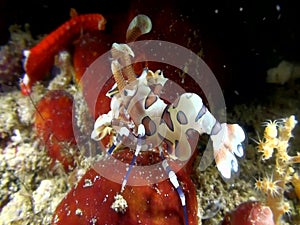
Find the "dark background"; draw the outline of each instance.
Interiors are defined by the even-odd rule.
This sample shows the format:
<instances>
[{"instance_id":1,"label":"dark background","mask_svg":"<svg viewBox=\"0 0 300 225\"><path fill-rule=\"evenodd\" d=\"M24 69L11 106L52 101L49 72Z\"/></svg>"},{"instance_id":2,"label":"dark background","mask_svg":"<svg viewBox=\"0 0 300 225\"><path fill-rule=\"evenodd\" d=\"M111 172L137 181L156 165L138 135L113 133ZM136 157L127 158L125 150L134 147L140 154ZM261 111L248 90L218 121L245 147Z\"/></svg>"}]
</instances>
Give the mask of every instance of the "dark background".
<instances>
[{"instance_id":1,"label":"dark background","mask_svg":"<svg viewBox=\"0 0 300 225\"><path fill-rule=\"evenodd\" d=\"M233 77L229 77L231 85L229 89L225 90L229 97L236 91L242 96L251 96L255 95L265 88L265 82L266 70L277 65L283 59L294 61L300 61L300 28L299 24L300 18L300 11L296 0L292 1L251 0L245 1L231 0L220 0L198 1L196 6L195 1L188 0L180 1L175 1L169 6L165 4L161 6L162 1L151 1L154 10L160 10L161 7L177 7L183 15L189 15L191 23L200 27L203 41L214 48L214 52L210 53L221 59L219 67L224 69L227 73L231 73ZM26 23L30 23L30 29L34 37L39 34L49 33L70 18L69 12L71 7L75 8L80 14L87 13L100 13L104 15L120 14L132 9L132 1L109 1L86 0L82 1L58 0L40 0L33 1L1 0L0 5L0 45L4 45L8 41L9 37L8 27L12 24L18 24L23 25ZM143 5L143 1L135 1L141 6ZM239 8L243 8L242 12ZM226 64L226 68L222 67Z\"/></svg>"}]
</instances>

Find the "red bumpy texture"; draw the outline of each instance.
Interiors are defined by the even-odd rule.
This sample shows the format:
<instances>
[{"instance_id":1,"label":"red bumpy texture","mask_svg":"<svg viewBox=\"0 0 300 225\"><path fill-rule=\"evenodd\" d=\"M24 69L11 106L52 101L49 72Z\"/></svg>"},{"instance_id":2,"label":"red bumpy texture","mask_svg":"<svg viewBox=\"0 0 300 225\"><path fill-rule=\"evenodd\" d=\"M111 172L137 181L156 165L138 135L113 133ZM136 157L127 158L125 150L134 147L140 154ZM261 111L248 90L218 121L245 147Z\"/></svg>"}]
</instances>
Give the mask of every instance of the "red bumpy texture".
<instances>
[{"instance_id":1,"label":"red bumpy texture","mask_svg":"<svg viewBox=\"0 0 300 225\"><path fill-rule=\"evenodd\" d=\"M26 59L24 65L24 69L26 73L27 77L21 84L21 89L22 93L26 95L30 93L32 85L37 81L42 79L49 71L54 61L54 56L60 51L68 48L73 41L80 37L82 32L100 30L104 30L106 22L105 18L100 14L85 14L76 16L64 23L55 30L45 37L44 39L31 49L29 51Z\"/></svg>"}]
</instances>

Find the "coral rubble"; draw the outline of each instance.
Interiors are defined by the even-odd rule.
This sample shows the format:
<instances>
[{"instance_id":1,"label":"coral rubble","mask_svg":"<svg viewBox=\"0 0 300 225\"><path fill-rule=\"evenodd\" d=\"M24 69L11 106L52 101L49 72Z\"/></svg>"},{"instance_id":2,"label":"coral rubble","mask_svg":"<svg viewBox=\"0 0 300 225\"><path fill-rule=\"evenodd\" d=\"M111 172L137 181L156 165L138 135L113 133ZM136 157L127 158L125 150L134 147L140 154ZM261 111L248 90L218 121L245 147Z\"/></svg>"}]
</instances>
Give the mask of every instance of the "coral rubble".
<instances>
[{"instance_id":1,"label":"coral rubble","mask_svg":"<svg viewBox=\"0 0 300 225\"><path fill-rule=\"evenodd\" d=\"M32 37L29 31L29 24L25 25L25 30L21 30L21 26L17 25L11 25L9 29L10 33L10 41L5 45L0 47L0 85L12 85L17 82L23 72L22 67L22 49L32 46L36 41Z\"/></svg>"}]
</instances>

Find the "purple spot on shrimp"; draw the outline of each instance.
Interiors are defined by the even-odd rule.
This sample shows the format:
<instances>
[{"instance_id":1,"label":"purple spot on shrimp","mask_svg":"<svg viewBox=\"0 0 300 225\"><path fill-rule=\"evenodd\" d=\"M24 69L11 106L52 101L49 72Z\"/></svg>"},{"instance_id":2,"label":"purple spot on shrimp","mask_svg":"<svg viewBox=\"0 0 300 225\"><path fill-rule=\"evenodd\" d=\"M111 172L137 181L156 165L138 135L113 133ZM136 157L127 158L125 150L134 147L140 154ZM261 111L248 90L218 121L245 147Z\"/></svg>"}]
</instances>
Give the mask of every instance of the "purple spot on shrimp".
<instances>
[{"instance_id":1,"label":"purple spot on shrimp","mask_svg":"<svg viewBox=\"0 0 300 225\"><path fill-rule=\"evenodd\" d=\"M168 110L169 107L166 107L164 110L162 117L162 122L166 122L165 123L168 127L170 130L174 132L174 129L173 122L172 122L170 114Z\"/></svg>"},{"instance_id":2,"label":"purple spot on shrimp","mask_svg":"<svg viewBox=\"0 0 300 225\"><path fill-rule=\"evenodd\" d=\"M188 122L188 120L184 112L180 111L178 111L177 115L177 119L180 124L182 125L186 125Z\"/></svg>"},{"instance_id":3,"label":"purple spot on shrimp","mask_svg":"<svg viewBox=\"0 0 300 225\"><path fill-rule=\"evenodd\" d=\"M154 120L151 120L149 116L147 116L143 118L142 121L143 126L144 124L146 135L148 136L152 136L156 131L156 124L152 121Z\"/></svg>"},{"instance_id":4,"label":"purple spot on shrimp","mask_svg":"<svg viewBox=\"0 0 300 225\"><path fill-rule=\"evenodd\" d=\"M203 104L195 119L195 123L196 122L206 113L207 109L204 104Z\"/></svg>"},{"instance_id":5,"label":"purple spot on shrimp","mask_svg":"<svg viewBox=\"0 0 300 225\"><path fill-rule=\"evenodd\" d=\"M217 121L216 121L211 131L211 135L216 135L218 132L219 134L219 132L222 128L220 123Z\"/></svg>"}]
</instances>

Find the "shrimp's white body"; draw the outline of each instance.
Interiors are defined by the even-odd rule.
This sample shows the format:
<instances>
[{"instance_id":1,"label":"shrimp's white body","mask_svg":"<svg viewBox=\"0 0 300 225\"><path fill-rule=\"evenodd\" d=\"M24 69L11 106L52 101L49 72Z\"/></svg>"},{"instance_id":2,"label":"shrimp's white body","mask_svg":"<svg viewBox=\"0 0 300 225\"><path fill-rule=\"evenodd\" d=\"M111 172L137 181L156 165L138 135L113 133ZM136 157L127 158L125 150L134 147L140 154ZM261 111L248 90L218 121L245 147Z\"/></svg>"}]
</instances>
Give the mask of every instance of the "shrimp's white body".
<instances>
[{"instance_id":1,"label":"shrimp's white body","mask_svg":"<svg viewBox=\"0 0 300 225\"><path fill-rule=\"evenodd\" d=\"M173 158L182 161L188 160L192 154L192 148L189 141L193 136L196 130L200 135L204 133L210 135L213 145L214 157L218 169L225 179L230 179L233 173L238 172L238 164L235 155L239 157L243 156L244 152L241 143L245 138L244 130L237 124L233 124L219 123L205 106L202 101L201 97L194 93L183 93L172 103L165 101L160 97L163 89L169 81L160 70L153 72L146 68L138 78L130 64L130 57L134 57L134 53L130 47L126 44L120 44L114 43L111 50L112 58L111 69L116 83L107 94L111 99L111 109L107 114L103 114L98 117L94 125L94 130L92 131L91 138L97 141L101 140L107 135L111 135L111 145L108 150L108 155L121 146L128 147L136 152L135 153L121 186L121 194L126 185L131 170L140 151L160 150L163 168L169 176L169 179L177 191L179 196L184 210L185 224L188 225L188 217L186 207L186 201L184 193L177 179L176 175L169 165L162 151L162 143L166 143L168 147L168 154ZM140 15L141 19L137 20L137 24L151 23L148 18Z\"/></svg>"},{"instance_id":2,"label":"shrimp's white body","mask_svg":"<svg viewBox=\"0 0 300 225\"><path fill-rule=\"evenodd\" d=\"M230 179L233 172L238 172L238 163L235 156L242 157L244 153L241 143L245 138L244 130L237 124L233 124L219 123L206 107L203 103L201 97L194 93L185 93L181 95L172 104L168 104L160 98L160 94L168 80L160 70L153 72L145 68L143 73L133 81L127 82L122 74L122 77L126 83L122 84L123 88L116 91L115 85L107 95L112 97L111 104L111 111L106 114L99 116L95 123L94 129L92 133L92 139L96 140L100 140L106 135L108 131L114 130L116 135L115 137L117 144L122 144L132 149L136 148L138 137L138 133L137 129L139 125L143 125L145 130L145 134L141 144L141 151L146 151L154 148L158 146L163 142L168 143L168 151L172 157L184 161L191 156L192 150L188 142L189 134L191 130L197 131L200 135L204 133L209 134L213 143L214 157L218 168L222 175L226 179ZM121 66L117 59L112 62L112 71L115 71L114 76L120 76ZM114 44L113 48L125 50L130 47L125 44ZM130 51L126 50L127 57Z\"/></svg>"}]
</instances>

